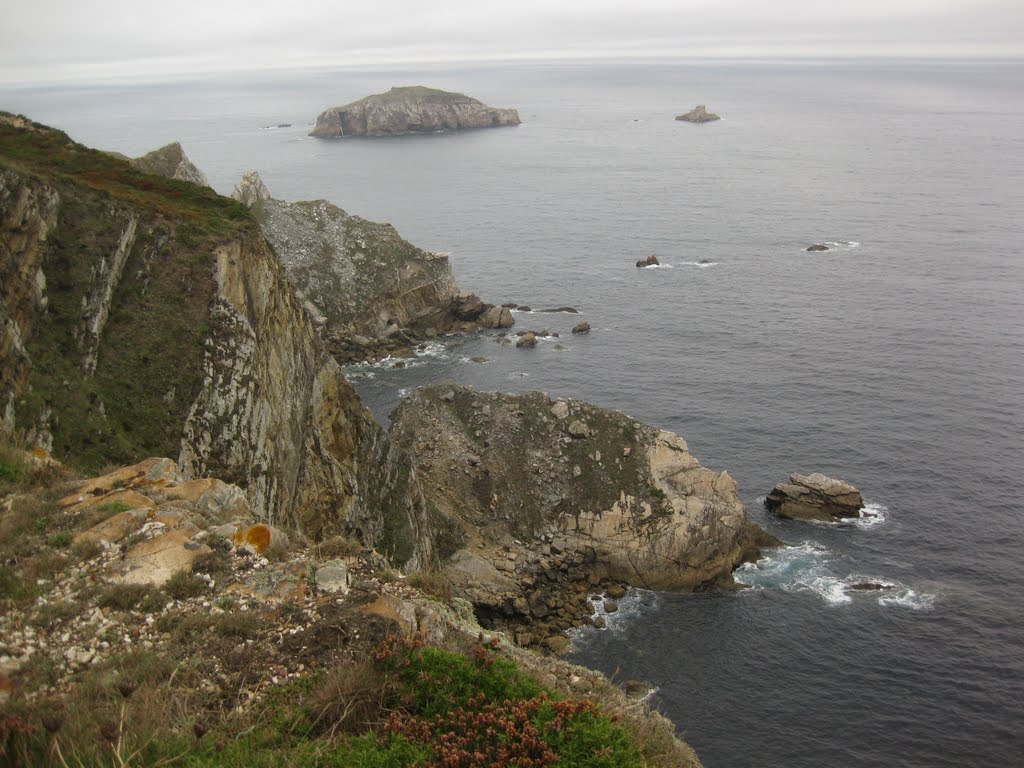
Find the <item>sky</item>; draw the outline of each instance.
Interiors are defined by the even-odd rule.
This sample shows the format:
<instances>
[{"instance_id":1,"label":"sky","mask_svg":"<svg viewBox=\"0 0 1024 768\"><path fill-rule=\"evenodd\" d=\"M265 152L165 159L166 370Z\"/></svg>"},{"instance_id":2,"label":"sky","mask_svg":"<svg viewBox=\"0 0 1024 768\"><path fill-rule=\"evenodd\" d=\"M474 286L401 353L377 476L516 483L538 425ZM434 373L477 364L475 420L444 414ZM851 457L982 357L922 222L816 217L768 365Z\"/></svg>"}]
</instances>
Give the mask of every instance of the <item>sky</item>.
<instances>
[{"instance_id":1,"label":"sky","mask_svg":"<svg viewBox=\"0 0 1024 768\"><path fill-rule=\"evenodd\" d=\"M269 0L0 0L0 82L9 84L126 79L155 79L215 72L302 67L353 67L411 63L562 58L663 56L709 58L816 57L1024 58L1024 0L629 0L363 0Z\"/></svg>"}]
</instances>

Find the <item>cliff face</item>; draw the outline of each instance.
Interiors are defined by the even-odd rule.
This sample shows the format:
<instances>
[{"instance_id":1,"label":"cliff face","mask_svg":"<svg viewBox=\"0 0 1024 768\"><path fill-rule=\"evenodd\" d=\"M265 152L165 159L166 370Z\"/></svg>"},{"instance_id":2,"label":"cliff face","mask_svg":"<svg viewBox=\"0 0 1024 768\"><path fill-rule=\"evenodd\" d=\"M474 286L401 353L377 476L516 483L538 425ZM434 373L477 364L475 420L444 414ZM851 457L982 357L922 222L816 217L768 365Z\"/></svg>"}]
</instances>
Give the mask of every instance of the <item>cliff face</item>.
<instances>
[{"instance_id":1,"label":"cliff face","mask_svg":"<svg viewBox=\"0 0 1024 768\"><path fill-rule=\"evenodd\" d=\"M342 363L397 351L423 339L444 333L512 326L511 312L460 293L446 255L423 251L401 238L391 224L375 223L350 214L325 200L290 203L273 199L257 173L249 171L235 189L232 196L252 207L312 322L321 330L330 352Z\"/></svg>"},{"instance_id":2,"label":"cliff face","mask_svg":"<svg viewBox=\"0 0 1024 768\"><path fill-rule=\"evenodd\" d=\"M339 527L357 505L368 503L366 458L374 453L381 432L322 345L285 279L280 264L245 207L192 184L143 175L122 161L77 145L58 132L7 116L0 122L0 402L4 409L4 428L52 451L57 458L90 468L151 454L176 455L187 476L219 475L247 488L255 512L262 518L318 532L329 526Z\"/></svg>"},{"instance_id":3,"label":"cliff face","mask_svg":"<svg viewBox=\"0 0 1024 768\"><path fill-rule=\"evenodd\" d=\"M322 138L349 136L373 136L473 129L521 124L516 109L503 109L490 107L465 95L417 86L406 87L395 87L386 93L373 95L343 106L329 109L319 115L311 136Z\"/></svg>"}]
</instances>

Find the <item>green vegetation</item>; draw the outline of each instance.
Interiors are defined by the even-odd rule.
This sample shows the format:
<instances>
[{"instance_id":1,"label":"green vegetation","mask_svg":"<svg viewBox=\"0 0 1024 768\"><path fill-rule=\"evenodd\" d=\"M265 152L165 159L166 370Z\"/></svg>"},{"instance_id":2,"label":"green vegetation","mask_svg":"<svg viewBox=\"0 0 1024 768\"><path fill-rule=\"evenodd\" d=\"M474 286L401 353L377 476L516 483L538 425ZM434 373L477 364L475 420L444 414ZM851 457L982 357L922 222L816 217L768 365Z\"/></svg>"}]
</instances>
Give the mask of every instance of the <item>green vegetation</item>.
<instances>
[{"instance_id":1,"label":"green vegetation","mask_svg":"<svg viewBox=\"0 0 1024 768\"><path fill-rule=\"evenodd\" d=\"M641 768L650 764L629 731L591 702L564 700L545 690L489 644L477 643L469 654L390 639L378 646L371 656L271 690L252 707L222 713L215 724L200 699L201 663L160 653L130 652L91 671L66 701L43 700L0 711L0 758L14 765L60 764L90 766L137 766L172 764L194 768L272 766L370 768Z\"/></svg>"},{"instance_id":2,"label":"green vegetation","mask_svg":"<svg viewBox=\"0 0 1024 768\"><path fill-rule=\"evenodd\" d=\"M150 613L160 610L165 602L164 596L157 590L147 585L125 584L114 584L106 587L97 595L95 600L98 607L122 611L139 610L145 613Z\"/></svg>"},{"instance_id":3,"label":"green vegetation","mask_svg":"<svg viewBox=\"0 0 1024 768\"><path fill-rule=\"evenodd\" d=\"M248 209L233 199L222 197L211 189L190 183L147 174L134 168L127 162L107 153L85 147L74 142L64 132L34 124L28 129L16 127L0 119L0 156L6 164L50 180L68 180L102 193L115 201L188 224L187 233L194 237L211 236L225 238L237 235L253 223Z\"/></svg>"},{"instance_id":4,"label":"green vegetation","mask_svg":"<svg viewBox=\"0 0 1024 768\"><path fill-rule=\"evenodd\" d=\"M257 224L246 207L205 187L142 173L120 158L75 144L64 133L36 125L17 127L0 115L0 167L20 173L27 188L44 186L59 193L56 227L49 233L41 263L47 279L48 308L26 346L32 364L28 390L17 413L17 427L27 430L38 423L42 415L53 413L54 457L91 472L111 463L127 463L145 455L177 455L183 423L202 383L205 343L220 328L212 315L214 249L230 240L249 241L259 237ZM114 289L100 339L83 334L83 307L104 303L102 283L109 280ZM121 275L105 276L119 247L128 248ZM17 481L18 471L0 461L0 486ZM134 225L135 237L123 239ZM95 353L95 371L89 369Z\"/></svg>"}]
</instances>

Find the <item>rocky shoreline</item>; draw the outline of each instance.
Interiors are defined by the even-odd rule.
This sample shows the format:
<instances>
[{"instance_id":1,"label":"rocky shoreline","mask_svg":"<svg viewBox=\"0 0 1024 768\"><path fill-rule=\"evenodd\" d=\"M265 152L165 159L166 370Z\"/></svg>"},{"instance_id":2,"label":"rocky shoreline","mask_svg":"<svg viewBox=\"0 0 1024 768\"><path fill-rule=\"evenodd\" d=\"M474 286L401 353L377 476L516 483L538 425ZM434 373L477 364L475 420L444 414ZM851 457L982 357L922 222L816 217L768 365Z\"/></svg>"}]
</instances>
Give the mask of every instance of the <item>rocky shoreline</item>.
<instances>
[{"instance_id":1,"label":"rocky shoreline","mask_svg":"<svg viewBox=\"0 0 1024 768\"><path fill-rule=\"evenodd\" d=\"M5 652L6 680L31 679L36 651L63 670L48 692L64 694L109 651L149 642L168 651L185 638L174 627L225 633L211 664L257 668L285 682L314 660L298 637L348 639L396 626L402 634L440 641L451 625L507 631L511 654L521 646L557 654L567 649L565 629L592 621L594 599L630 586L680 591L733 586L732 570L777 541L749 520L731 476L702 467L682 438L616 412L538 392L510 395L442 384L416 390L394 412L387 432L372 418L345 377L340 364L406 348L433 335L512 326L512 310L458 290L446 256L416 249L388 226L357 218L326 202L290 203L274 200L256 174L248 174L230 200L203 186L158 177L23 118L0 117L0 400L3 442L35 449L42 476L20 458L4 464L11 477L42 477L40 488L4 495L1 522L14 533L0 543L20 548L4 567L6 621L23 652ZM50 632L43 653L12 608L37 599L34 610ZM87 474L112 465L132 466L64 492L62 465ZM226 675L197 681L214 701L250 684ZM110 610L97 603L98 591L66 592L72 582L129 594ZM156 170L177 175L187 159L174 149ZM254 611L282 618L273 628L237 617ZM258 635L261 662L253 661L241 627ZM517 337L525 348L538 333Z\"/></svg>"}]
</instances>

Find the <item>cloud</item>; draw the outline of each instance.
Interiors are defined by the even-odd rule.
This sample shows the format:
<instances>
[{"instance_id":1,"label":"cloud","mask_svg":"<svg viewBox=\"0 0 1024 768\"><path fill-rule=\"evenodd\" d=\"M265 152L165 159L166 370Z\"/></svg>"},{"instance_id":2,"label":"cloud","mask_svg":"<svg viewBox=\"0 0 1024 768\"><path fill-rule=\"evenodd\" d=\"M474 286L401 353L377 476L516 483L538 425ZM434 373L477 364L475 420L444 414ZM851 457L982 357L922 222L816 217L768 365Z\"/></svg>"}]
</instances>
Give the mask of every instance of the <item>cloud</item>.
<instances>
[{"instance_id":1,"label":"cloud","mask_svg":"<svg viewBox=\"0 0 1024 768\"><path fill-rule=\"evenodd\" d=\"M7 81L139 76L309 64L339 66L367 63L593 55L777 55L812 56L847 55L1024 56L1024 6L1017 0L834 0L830 2L734 0L588 0L494 2L458 0L378 0L363 3L311 0L295 3L261 0L180 0L172 3L143 0L106 0L101 4L53 0L8 5L0 31L0 77Z\"/></svg>"}]
</instances>

